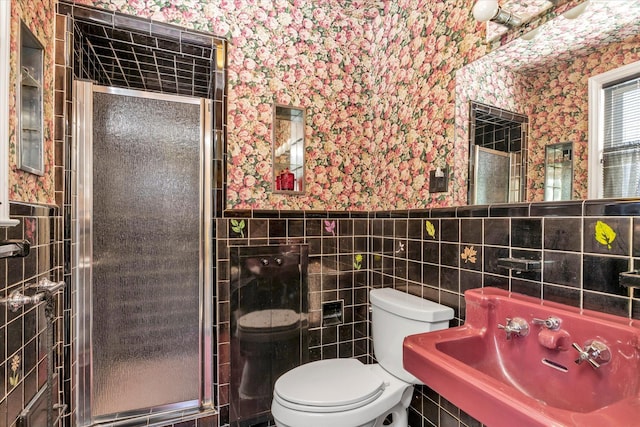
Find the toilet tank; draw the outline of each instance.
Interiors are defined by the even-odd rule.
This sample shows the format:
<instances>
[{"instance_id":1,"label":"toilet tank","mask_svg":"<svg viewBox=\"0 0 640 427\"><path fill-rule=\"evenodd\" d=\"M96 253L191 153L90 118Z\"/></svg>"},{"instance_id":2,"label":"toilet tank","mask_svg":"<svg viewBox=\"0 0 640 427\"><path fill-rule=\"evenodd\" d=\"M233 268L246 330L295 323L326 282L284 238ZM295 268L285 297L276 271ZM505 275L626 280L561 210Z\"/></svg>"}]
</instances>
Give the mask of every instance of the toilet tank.
<instances>
[{"instance_id":1,"label":"toilet tank","mask_svg":"<svg viewBox=\"0 0 640 427\"><path fill-rule=\"evenodd\" d=\"M400 379L412 384L422 384L419 380L403 369L403 341L406 336L426 332L444 329L449 327L449 320L453 318L454 312L452 308L403 292L389 288L370 290L370 298L372 309L372 337L375 357L380 365L388 372Z\"/></svg>"}]
</instances>

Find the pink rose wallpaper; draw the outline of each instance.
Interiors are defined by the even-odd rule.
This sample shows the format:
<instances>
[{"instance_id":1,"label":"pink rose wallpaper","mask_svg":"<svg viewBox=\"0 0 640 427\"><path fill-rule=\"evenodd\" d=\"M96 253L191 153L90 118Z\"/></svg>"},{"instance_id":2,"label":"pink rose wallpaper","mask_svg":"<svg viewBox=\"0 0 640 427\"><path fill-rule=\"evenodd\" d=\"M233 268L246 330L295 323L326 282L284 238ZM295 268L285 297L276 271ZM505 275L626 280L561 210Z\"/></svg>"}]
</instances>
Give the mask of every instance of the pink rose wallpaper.
<instances>
[{"instance_id":1,"label":"pink rose wallpaper","mask_svg":"<svg viewBox=\"0 0 640 427\"><path fill-rule=\"evenodd\" d=\"M574 143L574 179L573 198L578 199L586 199L588 194L587 178L588 166L588 78L640 60L638 48L640 44L640 36L635 35L619 43L615 43L586 55L574 58L570 61L558 63L542 72L527 74L526 80L531 83L527 89L528 97L527 113L530 119L529 147L528 194L529 199L535 201L544 201L544 147L549 144L569 141Z\"/></svg>"},{"instance_id":2,"label":"pink rose wallpaper","mask_svg":"<svg viewBox=\"0 0 640 427\"><path fill-rule=\"evenodd\" d=\"M455 70L485 53L483 29L470 15L472 0L445 1L409 0L376 2L324 0L224 1L206 3L186 0L156 0L149 2L109 0L84 0L79 3L168 22L228 37L228 179L227 208L360 210L414 208L449 205L455 201L450 193L428 194L428 172L438 166L453 165ZM272 106L274 102L307 108L306 195L272 194Z\"/></svg>"},{"instance_id":3,"label":"pink rose wallpaper","mask_svg":"<svg viewBox=\"0 0 640 427\"><path fill-rule=\"evenodd\" d=\"M53 108L54 92L53 88L54 16L55 7L54 0L40 0L37 8L30 0L13 0L11 10L11 32L10 65L9 136L9 199L13 201L32 202L51 204L55 203L54 190L54 171L53 164L54 160L53 139ZM19 170L16 165L17 142L16 88L19 46L15 35L19 34L20 21L25 23L31 31L44 47L44 74L43 79L44 93L43 97L44 107L44 155L45 161L44 176L39 176Z\"/></svg>"},{"instance_id":4,"label":"pink rose wallpaper","mask_svg":"<svg viewBox=\"0 0 640 427\"><path fill-rule=\"evenodd\" d=\"M586 41L580 57L562 50L563 43L547 46L545 52L570 61L546 66L527 42L517 39L500 48L507 50L500 63L473 62L487 53L484 25L476 22L470 13L474 0L429 1L425 0L346 1L332 0L75 0L83 4L209 32L228 39L228 174L227 209L277 209L376 210L465 205L468 156L468 101L472 99L530 115L531 124L528 187L530 200L542 199L544 145L571 140L575 145L576 198L586 198L586 100L573 97L586 91L587 73L601 72L637 59L638 22L625 23L613 35L621 41L602 51L593 50L597 17L592 28L583 28L580 33L560 27L569 38ZM272 121L274 103L306 108L306 193L301 195L273 194ZM52 149L52 90L45 100L47 173L41 178L15 170L15 135L11 141L11 200L53 202ZM23 14L39 37L51 41L53 0L42 0L42 8L22 8L23 0L14 11L13 26ZM446 165L450 166L449 192L430 194L428 190L429 171ZM579 3L573 0L558 7L561 12ZM51 64L52 45L46 42L47 63ZM52 87L52 67L47 67L47 86ZM562 84L548 82L555 75ZM598 3L596 7L607 8L610 3ZM530 73L531 69L544 69L543 73Z\"/></svg>"}]
</instances>

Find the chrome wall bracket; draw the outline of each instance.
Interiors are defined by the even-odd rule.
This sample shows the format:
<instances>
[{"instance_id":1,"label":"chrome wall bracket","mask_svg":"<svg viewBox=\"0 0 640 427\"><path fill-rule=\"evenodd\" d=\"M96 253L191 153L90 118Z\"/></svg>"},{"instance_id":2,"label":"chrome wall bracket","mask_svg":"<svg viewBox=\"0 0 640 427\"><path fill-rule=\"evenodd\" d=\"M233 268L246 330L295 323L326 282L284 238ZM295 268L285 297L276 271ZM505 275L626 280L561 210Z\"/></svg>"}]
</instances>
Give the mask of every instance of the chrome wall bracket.
<instances>
[{"instance_id":1,"label":"chrome wall bracket","mask_svg":"<svg viewBox=\"0 0 640 427\"><path fill-rule=\"evenodd\" d=\"M36 283L26 286L25 289L33 289L39 292L32 295L25 295L22 290L18 289L12 291L8 297L4 298L0 298L0 304L4 304L7 308L13 312L17 311L25 305L30 304L37 304L51 297L65 287L65 281L55 282L45 278Z\"/></svg>"},{"instance_id":2,"label":"chrome wall bracket","mask_svg":"<svg viewBox=\"0 0 640 427\"><path fill-rule=\"evenodd\" d=\"M0 242L0 258L21 257L26 257L30 252L30 247L31 243L27 240L5 240Z\"/></svg>"}]
</instances>

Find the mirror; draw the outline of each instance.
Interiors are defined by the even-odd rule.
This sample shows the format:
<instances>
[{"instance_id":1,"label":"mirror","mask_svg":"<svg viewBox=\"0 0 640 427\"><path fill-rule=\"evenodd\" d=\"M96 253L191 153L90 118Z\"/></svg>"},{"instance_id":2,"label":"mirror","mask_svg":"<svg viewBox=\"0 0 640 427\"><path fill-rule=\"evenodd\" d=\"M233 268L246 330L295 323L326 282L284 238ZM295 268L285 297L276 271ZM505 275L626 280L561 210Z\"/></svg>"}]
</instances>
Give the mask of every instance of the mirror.
<instances>
[{"instance_id":1,"label":"mirror","mask_svg":"<svg viewBox=\"0 0 640 427\"><path fill-rule=\"evenodd\" d=\"M527 134L527 117L516 113L472 101L471 106L469 150L471 154L469 161L469 191L468 198L470 204L517 203L525 200L525 190L524 179L526 175L526 170L523 166L526 162Z\"/></svg>"},{"instance_id":2,"label":"mirror","mask_svg":"<svg viewBox=\"0 0 640 427\"><path fill-rule=\"evenodd\" d=\"M304 193L304 173L305 131L306 115L304 109L275 104L274 108L273 135L273 187L275 193Z\"/></svg>"},{"instance_id":3,"label":"mirror","mask_svg":"<svg viewBox=\"0 0 640 427\"><path fill-rule=\"evenodd\" d=\"M19 38L19 76L16 91L18 118L18 151L17 161L19 169L39 175L44 175L44 131L43 96L43 64L44 48L23 22L21 23Z\"/></svg>"},{"instance_id":4,"label":"mirror","mask_svg":"<svg viewBox=\"0 0 640 427\"><path fill-rule=\"evenodd\" d=\"M456 150L464 154L468 162L473 154L469 149L468 139L470 134L470 102L474 101L526 116L529 121L527 158L526 201L543 201L545 194L545 146L561 141L572 143L573 171L572 199L587 199L588 181L588 78L640 59L640 2L624 0L614 1L590 0L581 15L569 18L561 14L532 31L458 70L456 76Z\"/></svg>"},{"instance_id":5,"label":"mirror","mask_svg":"<svg viewBox=\"0 0 640 427\"><path fill-rule=\"evenodd\" d=\"M573 183L572 151L572 142L566 142L547 145L545 148L545 201L551 201L570 200L572 191Z\"/></svg>"}]
</instances>

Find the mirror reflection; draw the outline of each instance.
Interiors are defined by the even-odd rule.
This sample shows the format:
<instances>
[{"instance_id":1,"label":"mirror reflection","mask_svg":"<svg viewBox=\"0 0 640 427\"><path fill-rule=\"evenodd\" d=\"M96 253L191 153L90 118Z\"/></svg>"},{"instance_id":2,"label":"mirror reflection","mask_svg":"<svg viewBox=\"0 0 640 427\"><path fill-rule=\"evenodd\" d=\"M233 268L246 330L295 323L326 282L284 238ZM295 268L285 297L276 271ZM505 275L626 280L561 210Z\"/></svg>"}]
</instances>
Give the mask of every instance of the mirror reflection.
<instances>
[{"instance_id":1,"label":"mirror reflection","mask_svg":"<svg viewBox=\"0 0 640 427\"><path fill-rule=\"evenodd\" d=\"M21 23L20 27L19 40L20 47L19 52L20 73L19 82L16 88L17 95L18 127L18 141L17 158L18 168L39 175L44 175L44 141L43 72L44 50L43 46L25 24Z\"/></svg>"},{"instance_id":2,"label":"mirror reflection","mask_svg":"<svg viewBox=\"0 0 640 427\"><path fill-rule=\"evenodd\" d=\"M560 143L547 145L545 149L545 201L551 201L570 200L571 196L573 176L572 157L572 142Z\"/></svg>"},{"instance_id":3,"label":"mirror reflection","mask_svg":"<svg viewBox=\"0 0 640 427\"><path fill-rule=\"evenodd\" d=\"M520 202L525 200L524 194L525 188L524 184L526 157L527 120L526 116L472 101L471 106L471 117L469 173L469 199L471 204L484 204L514 202Z\"/></svg>"},{"instance_id":4,"label":"mirror reflection","mask_svg":"<svg viewBox=\"0 0 640 427\"><path fill-rule=\"evenodd\" d=\"M466 154L467 161L472 163L473 152L468 145L471 128L470 102L474 101L525 116L529 119L527 156L526 160L525 201L542 201L545 197L545 146L561 142L572 143L573 172L572 199L583 199L588 197L588 171L589 135L589 78L640 60L640 2L623 0L615 1L590 0L579 15L565 13L459 70L456 76L456 147ZM467 202L474 203L470 195Z\"/></svg>"},{"instance_id":5,"label":"mirror reflection","mask_svg":"<svg viewBox=\"0 0 640 427\"><path fill-rule=\"evenodd\" d=\"M305 109L288 106L275 105L274 110L273 159L274 171L273 184L274 192L304 192L304 158L305 136Z\"/></svg>"}]
</instances>

